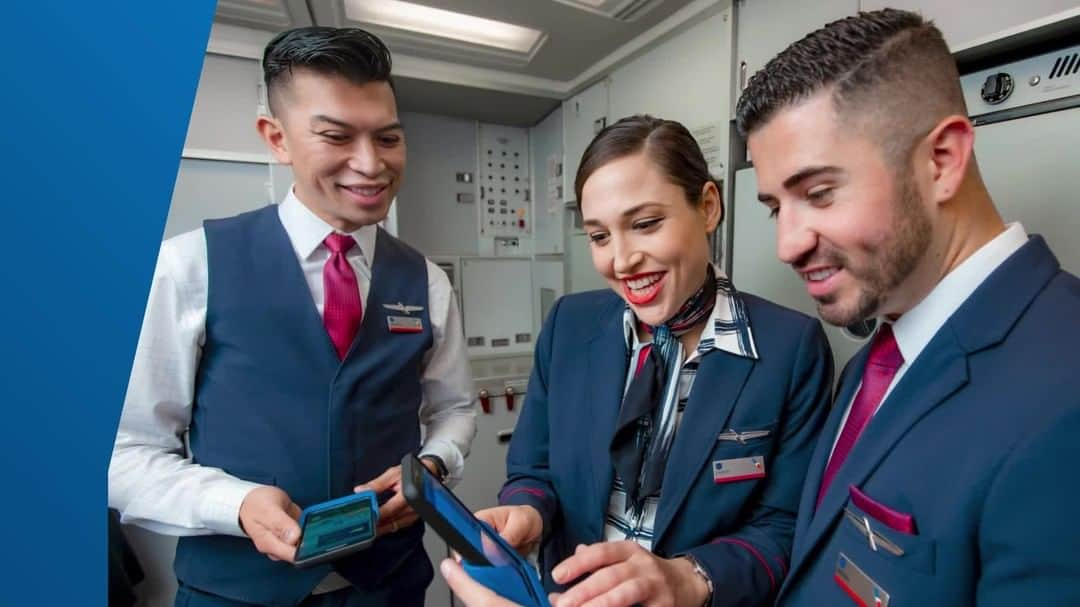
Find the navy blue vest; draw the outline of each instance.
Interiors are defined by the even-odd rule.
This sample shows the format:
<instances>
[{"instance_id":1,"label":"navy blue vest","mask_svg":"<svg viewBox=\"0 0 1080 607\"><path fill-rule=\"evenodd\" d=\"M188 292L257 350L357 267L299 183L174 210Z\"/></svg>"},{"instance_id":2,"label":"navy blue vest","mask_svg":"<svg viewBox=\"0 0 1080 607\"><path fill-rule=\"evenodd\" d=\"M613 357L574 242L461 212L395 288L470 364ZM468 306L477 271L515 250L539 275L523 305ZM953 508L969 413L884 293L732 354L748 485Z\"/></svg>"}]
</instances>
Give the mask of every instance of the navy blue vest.
<instances>
[{"instance_id":1,"label":"navy blue vest","mask_svg":"<svg viewBox=\"0 0 1080 607\"><path fill-rule=\"evenodd\" d=\"M205 343L197 375L189 438L193 459L203 466L219 467L235 477L282 488L301 507L351 493L353 486L372 479L420 447L418 411L421 400L422 357L432 344L426 262L423 256L380 229L376 240L372 280L359 333L344 360L340 361L326 332L275 205L248 213L205 223L209 277ZM174 565L178 578L189 586L231 599L266 605L295 605L330 572L330 564L302 570L259 554L248 537L210 535L180 538ZM413 527L377 540L371 548L332 565L359 589L382 589L386 577L404 567L431 568L421 543L423 525ZM386 304L421 305L422 333L390 333L388 328Z\"/></svg>"}]
</instances>

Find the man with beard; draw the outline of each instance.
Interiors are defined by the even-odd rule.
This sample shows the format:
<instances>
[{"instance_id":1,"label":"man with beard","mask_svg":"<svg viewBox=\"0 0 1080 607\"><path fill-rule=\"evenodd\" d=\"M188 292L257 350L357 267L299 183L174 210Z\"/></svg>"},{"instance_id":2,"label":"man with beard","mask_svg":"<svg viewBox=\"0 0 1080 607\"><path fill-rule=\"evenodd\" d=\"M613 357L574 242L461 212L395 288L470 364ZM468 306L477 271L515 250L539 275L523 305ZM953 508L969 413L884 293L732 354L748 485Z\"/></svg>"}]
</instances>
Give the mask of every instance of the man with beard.
<instances>
[{"instance_id":1,"label":"man with beard","mask_svg":"<svg viewBox=\"0 0 1080 607\"><path fill-rule=\"evenodd\" d=\"M851 604L961 606L1080 605L1080 527L1066 518L1080 499L1076 470L1080 455L1080 370L1074 350L1080 342L1080 280L1063 270L1043 239L1001 219L980 176L973 153L974 132L965 107L954 62L938 29L915 14L885 9L839 20L791 45L751 79L737 106L737 125L747 138L757 173L759 198L776 219L778 256L801 276L823 319L838 326L878 317L882 328L841 374L833 410L811 462L801 501L791 567L777 603L786 607Z\"/></svg>"}]
</instances>

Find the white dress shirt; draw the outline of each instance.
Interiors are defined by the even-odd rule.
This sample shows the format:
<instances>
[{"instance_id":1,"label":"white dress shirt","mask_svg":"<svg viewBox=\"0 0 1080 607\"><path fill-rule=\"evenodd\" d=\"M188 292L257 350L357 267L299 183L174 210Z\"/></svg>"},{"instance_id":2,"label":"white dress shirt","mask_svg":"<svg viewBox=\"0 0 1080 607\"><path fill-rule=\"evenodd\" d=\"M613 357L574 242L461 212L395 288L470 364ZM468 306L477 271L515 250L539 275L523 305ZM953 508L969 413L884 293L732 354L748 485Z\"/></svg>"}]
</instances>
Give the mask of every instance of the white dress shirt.
<instances>
[{"instance_id":1,"label":"white dress shirt","mask_svg":"<svg viewBox=\"0 0 1080 607\"><path fill-rule=\"evenodd\" d=\"M898 369L876 410L875 414L886 402L892 391L925 348L946 322L986 279L995 270L1028 241L1028 235L1019 222L1009 224L1006 230L984 245L945 276L923 300L893 323L892 329L904 362ZM847 406L833 443L833 450L847 420L854 398L859 393L857 388Z\"/></svg>"},{"instance_id":2,"label":"white dress shirt","mask_svg":"<svg viewBox=\"0 0 1080 607\"><path fill-rule=\"evenodd\" d=\"M193 463L183 440L192 416L196 373L205 339L208 281L205 231L198 229L163 242L151 288L109 469L109 506L119 510L123 521L169 535L225 534L243 536L238 521L239 506L248 492L260 485L235 478L222 470ZM422 454L437 455L446 464L452 480L460 479L464 458L476 433L475 408L460 312L448 278L440 268L428 261L429 312L434 342L423 358L422 395L418 421L425 433ZM277 210L310 289L314 305L322 316L324 305L322 270L331 253L322 242L334 229L310 211L291 191ZM361 300L366 305L375 253L376 226L365 226L352 233L357 243L346 255L356 274Z\"/></svg>"}]
</instances>

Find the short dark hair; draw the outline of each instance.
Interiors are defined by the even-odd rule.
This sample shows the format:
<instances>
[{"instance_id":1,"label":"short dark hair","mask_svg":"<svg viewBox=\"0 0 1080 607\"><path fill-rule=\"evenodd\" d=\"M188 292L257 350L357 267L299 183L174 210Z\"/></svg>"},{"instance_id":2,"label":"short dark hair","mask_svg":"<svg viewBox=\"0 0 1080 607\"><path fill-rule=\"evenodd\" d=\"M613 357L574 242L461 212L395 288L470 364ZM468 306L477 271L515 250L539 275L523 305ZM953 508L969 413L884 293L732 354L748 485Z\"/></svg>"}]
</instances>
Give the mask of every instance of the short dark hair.
<instances>
[{"instance_id":1,"label":"short dark hair","mask_svg":"<svg viewBox=\"0 0 1080 607\"><path fill-rule=\"evenodd\" d=\"M952 113L966 114L957 68L940 31L932 23L915 13L893 9L882 9L837 20L793 43L751 78L736 107L736 126L744 137L764 125L782 109L799 103L831 87L834 106L842 120L870 117L873 126L886 128L878 134L888 153L910 152L915 140L929 132L940 119Z\"/></svg>"},{"instance_id":2,"label":"short dark hair","mask_svg":"<svg viewBox=\"0 0 1080 607\"><path fill-rule=\"evenodd\" d=\"M679 122L639 114L623 118L600 131L585 150L576 175L574 187L579 209L581 204L582 190L587 179L597 170L612 161L644 151L663 171L670 181L683 189L688 201L695 206L700 202L703 189L706 183L716 181L709 172L708 165L699 145L687 128Z\"/></svg>"},{"instance_id":3,"label":"short dark hair","mask_svg":"<svg viewBox=\"0 0 1080 607\"><path fill-rule=\"evenodd\" d=\"M386 82L393 88L391 75L392 61L390 51L378 37L362 29L313 26L287 30L274 37L265 48L262 63L266 92L271 112L274 112L275 100L283 87L287 86L295 69L306 69L325 75L341 76L356 84L361 85L371 82Z\"/></svg>"}]
</instances>

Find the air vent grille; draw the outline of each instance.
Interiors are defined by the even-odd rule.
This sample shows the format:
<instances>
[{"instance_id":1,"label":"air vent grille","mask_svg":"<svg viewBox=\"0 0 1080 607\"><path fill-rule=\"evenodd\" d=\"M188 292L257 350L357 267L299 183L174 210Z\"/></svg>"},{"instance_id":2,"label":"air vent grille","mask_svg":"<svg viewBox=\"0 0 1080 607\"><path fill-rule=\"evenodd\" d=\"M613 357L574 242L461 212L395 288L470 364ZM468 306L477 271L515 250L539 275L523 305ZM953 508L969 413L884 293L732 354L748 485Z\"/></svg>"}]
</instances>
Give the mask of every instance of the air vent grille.
<instances>
[{"instance_id":1,"label":"air vent grille","mask_svg":"<svg viewBox=\"0 0 1080 607\"><path fill-rule=\"evenodd\" d=\"M1056 59L1047 79L1053 79L1068 76L1073 74L1080 73L1080 53L1074 53L1060 56Z\"/></svg>"}]
</instances>

